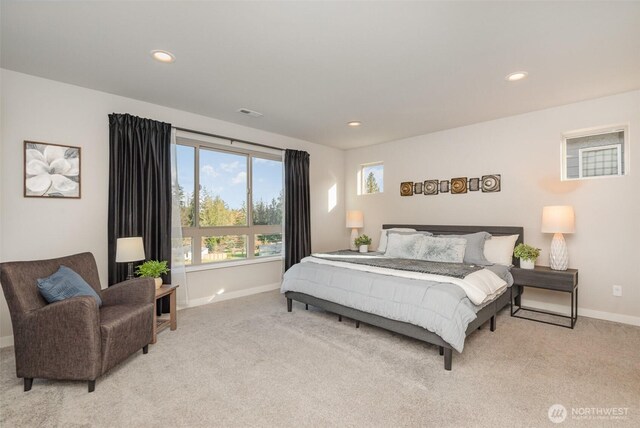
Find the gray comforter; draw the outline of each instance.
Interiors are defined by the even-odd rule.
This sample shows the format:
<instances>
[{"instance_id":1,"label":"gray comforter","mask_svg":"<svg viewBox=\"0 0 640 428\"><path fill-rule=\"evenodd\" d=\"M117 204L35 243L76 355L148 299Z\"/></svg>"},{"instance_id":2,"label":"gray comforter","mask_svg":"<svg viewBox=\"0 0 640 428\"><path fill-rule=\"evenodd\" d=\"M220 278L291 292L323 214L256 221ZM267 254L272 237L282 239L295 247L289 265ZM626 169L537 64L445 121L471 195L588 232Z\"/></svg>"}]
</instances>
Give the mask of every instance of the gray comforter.
<instances>
[{"instance_id":1,"label":"gray comforter","mask_svg":"<svg viewBox=\"0 0 640 428\"><path fill-rule=\"evenodd\" d=\"M349 257L352 253L346 256L344 254L348 251L341 251L337 252L321 254L313 254L310 256L327 260L336 261L390 269L402 270L412 272L433 274L453 277L463 279L469 274L482 269L481 266L458 263L450 263L411 259L379 257Z\"/></svg>"},{"instance_id":2,"label":"gray comforter","mask_svg":"<svg viewBox=\"0 0 640 428\"><path fill-rule=\"evenodd\" d=\"M454 284L404 278L367 272L310 262L293 265L284 275L281 292L294 291L306 294L366 312L392 319L417 325L437 334L459 352L463 350L468 324L476 318L476 313L481 307L473 305L462 289ZM491 268L510 283L510 275L507 268L500 269Z\"/></svg>"}]
</instances>

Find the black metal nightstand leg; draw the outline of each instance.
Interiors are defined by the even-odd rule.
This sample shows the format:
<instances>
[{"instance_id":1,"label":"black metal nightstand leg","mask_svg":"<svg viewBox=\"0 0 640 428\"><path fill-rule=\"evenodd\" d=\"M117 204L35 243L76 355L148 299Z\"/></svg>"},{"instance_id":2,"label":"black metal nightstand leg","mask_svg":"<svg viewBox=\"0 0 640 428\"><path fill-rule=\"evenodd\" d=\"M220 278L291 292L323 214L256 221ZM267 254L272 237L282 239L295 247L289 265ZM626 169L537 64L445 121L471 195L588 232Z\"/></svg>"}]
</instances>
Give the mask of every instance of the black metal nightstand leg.
<instances>
[{"instance_id":1,"label":"black metal nightstand leg","mask_svg":"<svg viewBox=\"0 0 640 428\"><path fill-rule=\"evenodd\" d=\"M510 315L512 316L514 315L513 308L513 303L514 305L513 298L513 288L515 285L515 284L510 287Z\"/></svg>"},{"instance_id":2,"label":"black metal nightstand leg","mask_svg":"<svg viewBox=\"0 0 640 428\"><path fill-rule=\"evenodd\" d=\"M523 293L524 291L524 287L520 285L515 285L514 283L511 288L515 287L514 286L518 287L517 289L518 293L515 297L514 299L515 305L519 307L522 306L522 301L521 303Z\"/></svg>"},{"instance_id":3,"label":"black metal nightstand leg","mask_svg":"<svg viewBox=\"0 0 640 428\"><path fill-rule=\"evenodd\" d=\"M577 322L578 316L578 286L576 286L576 314L575 318Z\"/></svg>"},{"instance_id":4,"label":"black metal nightstand leg","mask_svg":"<svg viewBox=\"0 0 640 428\"><path fill-rule=\"evenodd\" d=\"M571 327L569 328L573 329L577 321L578 315L578 288L577 285L571 293ZM575 294L575 300L574 298L574 293ZM574 308L574 304L575 306L575 311Z\"/></svg>"},{"instance_id":5,"label":"black metal nightstand leg","mask_svg":"<svg viewBox=\"0 0 640 428\"><path fill-rule=\"evenodd\" d=\"M572 290L571 293L571 319L570 317L571 329L575 328L574 327L574 290Z\"/></svg>"}]
</instances>

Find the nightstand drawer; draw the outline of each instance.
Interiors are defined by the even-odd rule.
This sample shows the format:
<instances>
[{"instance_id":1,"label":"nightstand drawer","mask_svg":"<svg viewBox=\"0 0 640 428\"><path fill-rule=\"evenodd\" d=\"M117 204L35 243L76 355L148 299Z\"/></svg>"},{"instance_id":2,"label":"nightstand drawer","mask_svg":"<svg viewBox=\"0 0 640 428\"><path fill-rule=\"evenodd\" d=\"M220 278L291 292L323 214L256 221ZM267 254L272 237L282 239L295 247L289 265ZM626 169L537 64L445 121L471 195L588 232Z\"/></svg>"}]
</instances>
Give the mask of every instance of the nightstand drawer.
<instances>
[{"instance_id":1,"label":"nightstand drawer","mask_svg":"<svg viewBox=\"0 0 640 428\"><path fill-rule=\"evenodd\" d=\"M548 267L539 266L534 269L530 269L512 268L511 272L514 278L514 283L518 285L522 285L553 290L564 291L571 292L578 282L578 271L575 269L569 269L565 271L561 271L553 270Z\"/></svg>"}]
</instances>

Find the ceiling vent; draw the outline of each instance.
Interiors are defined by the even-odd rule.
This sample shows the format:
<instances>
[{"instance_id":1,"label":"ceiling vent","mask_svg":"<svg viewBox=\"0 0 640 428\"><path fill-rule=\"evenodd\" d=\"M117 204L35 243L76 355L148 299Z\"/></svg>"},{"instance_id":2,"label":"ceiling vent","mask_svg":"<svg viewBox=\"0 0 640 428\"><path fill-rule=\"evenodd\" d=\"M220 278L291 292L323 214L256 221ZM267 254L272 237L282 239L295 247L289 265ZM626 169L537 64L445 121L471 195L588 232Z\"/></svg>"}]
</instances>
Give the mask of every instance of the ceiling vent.
<instances>
[{"instance_id":1,"label":"ceiling vent","mask_svg":"<svg viewBox=\"0 0 640 428\"><path fill-rule=\"evenodd\" d=\"M259 112L244 108L241 108L236 111L238 112L245 115L253 117L259 117L263 116L263 114Z\"/></svg>"}]
</instances>

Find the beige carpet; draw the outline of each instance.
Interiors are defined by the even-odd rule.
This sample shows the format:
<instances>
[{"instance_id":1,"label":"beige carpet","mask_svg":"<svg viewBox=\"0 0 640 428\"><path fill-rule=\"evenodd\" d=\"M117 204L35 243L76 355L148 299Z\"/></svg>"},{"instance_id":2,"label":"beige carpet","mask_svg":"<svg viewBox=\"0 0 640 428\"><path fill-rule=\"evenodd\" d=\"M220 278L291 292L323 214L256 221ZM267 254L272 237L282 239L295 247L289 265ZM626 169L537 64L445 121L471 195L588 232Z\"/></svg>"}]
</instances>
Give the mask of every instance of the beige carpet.
<instances>
[{"instance_id":1,"label":"beige carpet","mask_svg":"<svg viewBox=\"0 0 640 428\"><path fill-rule=\"evenodd\" d=\"M158 343L150 347L149 355L138 353L97 381L96 392L88 394L86 383L35 380L32 391L23 393L21 379L16 378L13 348L4 348L0 353L1 427L72 426L188 426L351 426L374 427L409 426L489 426L493 427L552 426L547 415L550 406L557 403L566 406L570 416L559 426L640 426L640 328L585 318L579 319L575 331L512 318L504 310L498 318L498 328L492 334L487 327L469 336L463 354L454 353L453 371L446 372L436 347L365 325L356 330L352 320L339 323L334 315L295 304L293 313L287 313L284 299L277 291L180 311L177 331L160 333ZM572 408L610 408L628 408L625 419L573 419Z\"/></svg>"}]
</instances>

